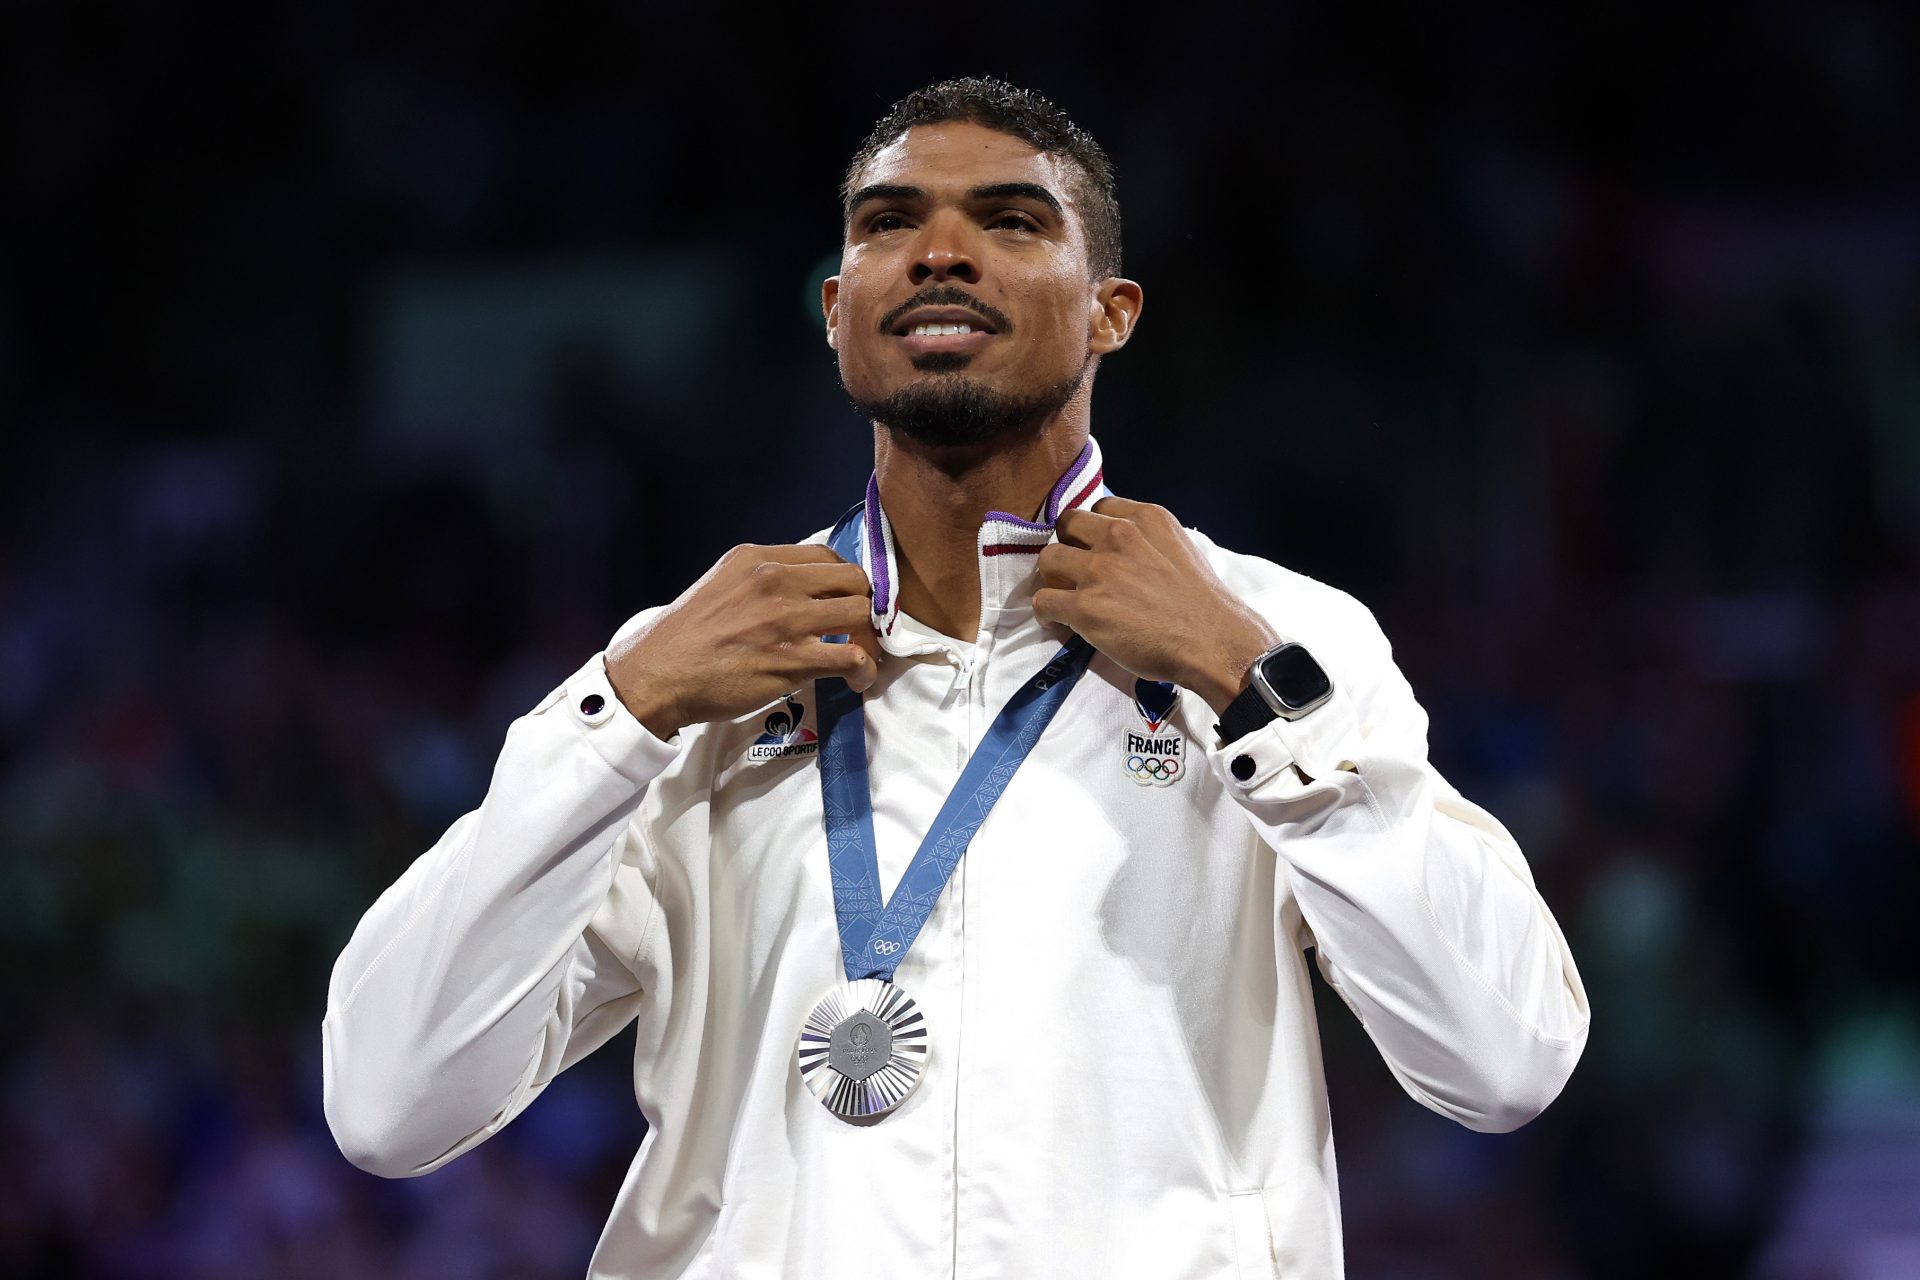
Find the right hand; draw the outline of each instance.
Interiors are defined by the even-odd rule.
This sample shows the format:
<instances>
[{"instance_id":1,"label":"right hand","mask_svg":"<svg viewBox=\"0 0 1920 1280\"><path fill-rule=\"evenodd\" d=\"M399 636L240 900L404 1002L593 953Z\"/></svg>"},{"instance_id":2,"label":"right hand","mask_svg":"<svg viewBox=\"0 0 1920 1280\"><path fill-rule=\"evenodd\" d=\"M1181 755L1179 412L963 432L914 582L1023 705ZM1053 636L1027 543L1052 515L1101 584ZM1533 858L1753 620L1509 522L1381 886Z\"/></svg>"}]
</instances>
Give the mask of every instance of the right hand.
<instances>
[{"instance_id":1,"label":"right hand","mask_svg":"<svg viewBox=\"0 0 1920 1280\"><path fill-rule=\"evenodd\" d=\"M840 676L856 691L863 692L877 679L878 642L871 625L871 588L865 571L821 545L742 545L730 550L699 580L640 630L608 649L606 662L612 687L628 710L662 742L689 724L733 718L770 703L823 676ZM848 634L850 643L827 643L822 635Z\"/></svg>"}]
</instances>

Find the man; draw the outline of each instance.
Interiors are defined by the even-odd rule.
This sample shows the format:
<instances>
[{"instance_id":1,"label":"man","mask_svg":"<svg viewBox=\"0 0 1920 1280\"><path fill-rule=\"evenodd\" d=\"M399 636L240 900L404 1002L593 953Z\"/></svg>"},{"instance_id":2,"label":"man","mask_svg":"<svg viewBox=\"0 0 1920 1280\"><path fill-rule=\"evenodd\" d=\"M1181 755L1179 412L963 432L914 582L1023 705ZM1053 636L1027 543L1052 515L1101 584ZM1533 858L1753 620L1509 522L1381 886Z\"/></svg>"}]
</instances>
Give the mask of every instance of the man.
<instances>
[{"instance_id":1,"label":"man","mask_svg":"<svg viewBox=\"0 0 1920 1280\"><path fill-rule=\"evenodd\" d=\"M669 607L649 609L508 731L490 791L371 908L336 965L323 1032L327 1118L350 1160L389 1177L428 1173L497 1132L566 1067L636 1021L635 1096L650 1125L591 1265L594 1276L1339 1276L1342 1267L1335 1166L1305 951L1356 1013L1411 1096L1477 1130L1511 1130L1556 1097L1584 1046L1589 1014L1574 963L1512 837L1426 762L1425 719L1369 610L1340 590L1211 542L1156 506L1106 495L1089 423L1093 371L1134 332L1143 291L1121 275L1111 169L1097 146L1044 99L989 80L937 84L896 104L849 167L842 268L822 289L828 339L850 398L873 423L876 467L863 503L800 545L736 547Z\"/></svg>"}]
</instances>

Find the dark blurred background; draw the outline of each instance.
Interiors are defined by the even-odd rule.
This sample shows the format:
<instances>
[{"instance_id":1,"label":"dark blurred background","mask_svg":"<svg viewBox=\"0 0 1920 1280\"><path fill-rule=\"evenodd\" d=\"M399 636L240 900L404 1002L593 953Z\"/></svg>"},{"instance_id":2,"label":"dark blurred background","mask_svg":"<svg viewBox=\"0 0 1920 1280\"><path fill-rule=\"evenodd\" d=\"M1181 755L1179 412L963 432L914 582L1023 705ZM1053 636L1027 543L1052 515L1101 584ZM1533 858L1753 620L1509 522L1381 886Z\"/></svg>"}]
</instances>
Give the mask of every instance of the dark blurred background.
<instances>
[{"instance_id":1,"label":"dark blurred background","mask_svg":"<svg viewBox=\"0 0 1920 1280\"><path fill-rule=\"evenodd\" d=\"M1406 1100L1338 1000L1323 1005L1351 1272L1355 1280L1676 1275L1848 1280L1920 1276L1920 1017L1916 1017L1916 846L1920 839L1920 28L1911 6L1873 3L1575 6L1468 12L1290 5L1259 17L1185 7L1131 28L1098 9L863 9L682 28L645 6L104 5L37 1L0 17L4 122L0 430L0 1275L27 1277L579 1276L643 1128L628 1089L630 1033L573 1070L495 1140L425 1180L382 1183L341 1158L320 1116L320 1021L330 965L363 909L484 790L506 727L645 605L670 599L735 541L796 541L856 499L871 463L867 429L844 404L817 319L817 283L838 261L837 179L855 145L892 99L947 74L996 73L1053 95L1118 161L1129 273L1149 297L1138 340L1100 371L1094 419L1116 490L1162 502L1215 538L1347 588L1375 609L1431 718L1437 767L1514 830L1572 943L1596 1009L1590 1048L1560 1102L1515 1136L1475 1136Z\"/></svg>"}]
</instances>

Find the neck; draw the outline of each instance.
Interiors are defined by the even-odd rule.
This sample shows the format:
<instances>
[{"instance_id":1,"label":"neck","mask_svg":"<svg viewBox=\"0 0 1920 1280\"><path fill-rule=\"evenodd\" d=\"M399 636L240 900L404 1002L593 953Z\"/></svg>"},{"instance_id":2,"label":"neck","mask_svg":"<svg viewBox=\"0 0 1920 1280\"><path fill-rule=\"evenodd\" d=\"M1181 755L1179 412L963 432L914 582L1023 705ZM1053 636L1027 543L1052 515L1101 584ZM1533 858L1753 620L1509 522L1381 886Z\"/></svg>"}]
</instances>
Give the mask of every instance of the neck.
<instances>
[{"instance_id":1,"label":"neck","mask_svg":"<svg viewBox=\"0 0 1920 1280\"><path fill-rule=\"evenodd\" d=\"M980 613L977 535L987 513L998 509L1031 521L1038 515L1052 486L1083 449L1089 430L1084 415L1058 417L1018 440L963 448L927 446L875 425L875 464L879 493L895 538L901 610L943 634L971 641L977 630Z\"/></svg>"}]
</instances>

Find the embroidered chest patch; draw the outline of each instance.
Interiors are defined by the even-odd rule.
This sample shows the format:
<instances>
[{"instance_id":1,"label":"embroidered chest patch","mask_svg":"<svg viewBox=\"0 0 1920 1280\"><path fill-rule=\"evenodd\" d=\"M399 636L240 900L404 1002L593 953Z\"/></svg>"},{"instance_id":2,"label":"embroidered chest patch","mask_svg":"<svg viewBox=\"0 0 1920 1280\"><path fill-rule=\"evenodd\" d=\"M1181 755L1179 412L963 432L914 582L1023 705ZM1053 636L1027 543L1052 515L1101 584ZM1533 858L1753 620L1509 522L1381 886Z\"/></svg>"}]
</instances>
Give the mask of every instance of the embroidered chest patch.
<instances>
[{"instance_id":1,"label":"embroidered chest patch","mask_svg":"<svg viewBox=\"0 0 1920 1280\"><path fill-rule=\"evenodd\" d=\"M786 757L817 754L820 741L814 729L805 723L807 713L805 705L794 697L789 697L771 711L764 721L764 732L748 747L747 760L760 761Z\"/></svg>"},{"instance_id":2,"label":"embroidered chest patch","mask_svg":"<svg viewBox=\"0 0 1920 1280\"><path fill-rule=\"evenodd\" d=\"M1187 749L1185 739L1170 723L1179 691L1171 682L1137 680L1134 701L1141 721L1129 725L1123 736L1121 761L1123 769L1137 783L1144 786L1169 786L1185 773L1187 766Z\"/></svg>"}]
</instances>

